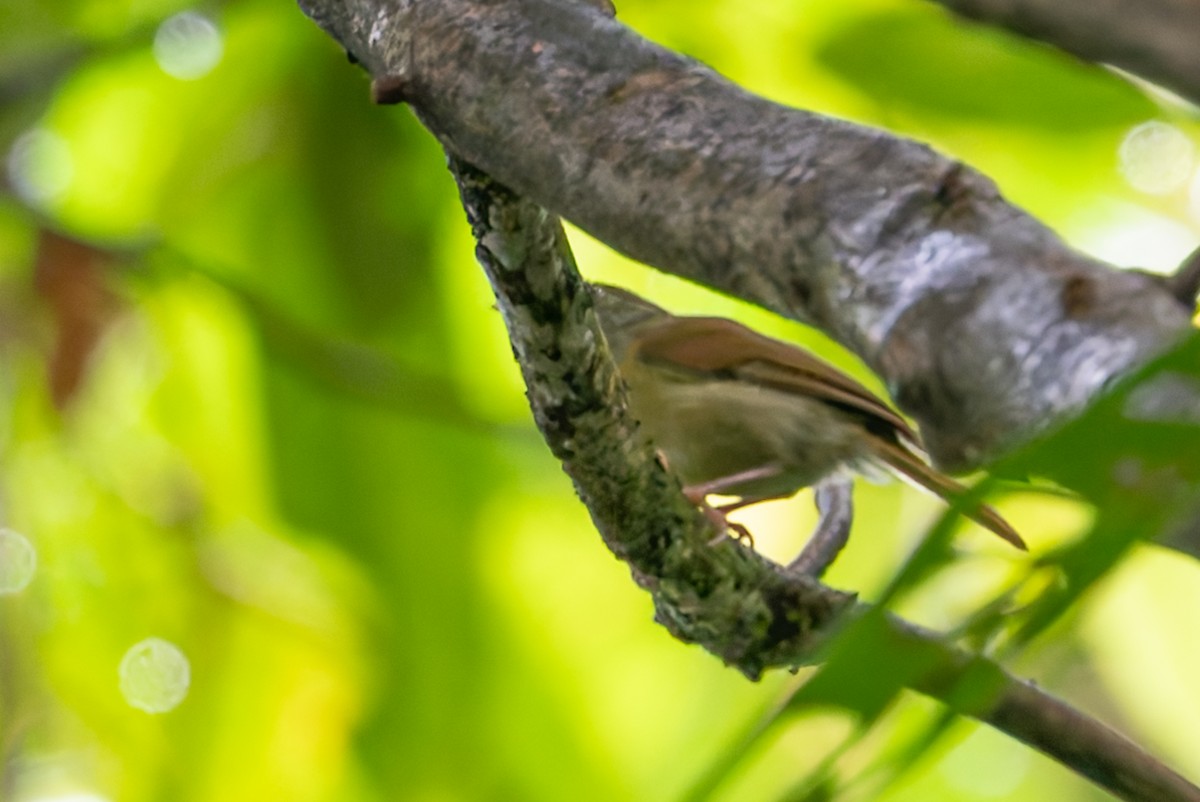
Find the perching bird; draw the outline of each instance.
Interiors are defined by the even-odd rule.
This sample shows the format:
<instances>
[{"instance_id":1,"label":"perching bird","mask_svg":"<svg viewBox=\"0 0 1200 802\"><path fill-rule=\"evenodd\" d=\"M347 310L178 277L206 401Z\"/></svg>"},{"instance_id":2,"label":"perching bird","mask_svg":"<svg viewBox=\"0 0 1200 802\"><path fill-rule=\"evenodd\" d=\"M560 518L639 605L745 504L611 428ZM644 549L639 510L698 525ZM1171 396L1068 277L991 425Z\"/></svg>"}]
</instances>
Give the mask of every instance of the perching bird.
<instances>
[{"instance_id":1,"label":"perching bird","mask_svg":"<svg viewBox=\"0 0 1200 802\"><path fill-rule=\"evenodd\" d=\"M627 387L629 410L683 484L688 497L711 514L714 510L704 499L712 493L741 499L716 511L723 523L725 512L765 500L788 497L842 469L884 465L949 502L966 493L966 487L927 464L916 450L920 438L900 415L858 382L795 346L759 334L735 321L721 318L677 316L625 290L605 285L593 285L598 318ZM979 504L963 513L1019 548L1026 548L1022 539L993 508Z\"/></svg>"}]
</instances>

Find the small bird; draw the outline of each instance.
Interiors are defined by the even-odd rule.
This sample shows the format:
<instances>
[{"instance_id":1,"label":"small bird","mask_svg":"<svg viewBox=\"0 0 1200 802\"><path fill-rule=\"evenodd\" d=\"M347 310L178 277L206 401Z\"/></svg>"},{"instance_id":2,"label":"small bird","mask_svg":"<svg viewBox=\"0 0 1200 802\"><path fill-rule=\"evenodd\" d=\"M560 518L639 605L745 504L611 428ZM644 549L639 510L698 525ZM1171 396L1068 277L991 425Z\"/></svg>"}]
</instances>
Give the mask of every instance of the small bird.
<instances>
[{"instance_id":1,"label":"small bird","mask_svg":"<svg viewBox=\"0 0 1200 802\"><path fill-rule=\"evenodd\" d=\"M621 288L595 284L593 294L600 323L626 385L630 411L683 484L686 496L724 525L746 535L745 530L724 520L727 512L762 501L788 497L846 467L862 469L881 464L950 502L968 492L964 486L927 464L918 452L920 438L900 415L862 385L835 368L795 346L762 335L734 321L722 318L677 316ZM1025 542L993 508L982 504L965 510L966 515L1017 547L1025 550ZM705 500L711 494L738 497L739 501L714 509Z\"/></svg>"}]
</instances>

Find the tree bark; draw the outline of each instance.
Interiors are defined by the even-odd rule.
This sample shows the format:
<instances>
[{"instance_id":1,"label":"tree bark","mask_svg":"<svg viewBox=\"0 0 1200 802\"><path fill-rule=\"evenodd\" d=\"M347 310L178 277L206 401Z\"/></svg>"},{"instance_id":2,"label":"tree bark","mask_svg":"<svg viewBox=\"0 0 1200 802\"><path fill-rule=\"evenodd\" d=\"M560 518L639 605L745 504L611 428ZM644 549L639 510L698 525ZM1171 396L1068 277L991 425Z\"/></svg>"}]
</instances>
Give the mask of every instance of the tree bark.
<instances>
[{"instance_id":1,"label":"tree bark","mask_svg":"<svg viewBox=\"0 0 1200 802\"><path fill-rule=\"evenodd\" d=\"M445 0L435 3L369 0L302 0L303 8L375 75L378 99L407 101L444 146L511 188L638 260L818 326L853 350L884 378L899 406L917 419L933 459L948 470L971 468L1081 407L1111 380L1168 346L1190 328L1190 311L1148 276L1116 270L1069 249L1048 229L1001 198L990 180L926 147L879 131L788 108L751 95L702 65L652 44L589 4L559 0Z\"/></svg>"},{"instance_id":2,"label":"tree bark","mask_svg":"<svg viewBox=\"0 0 1200 802\"><path fill-rule=\"evenodd\" d=\"M626 418L618 379L560 228L545 206L636 258L820 326L859 353L888 380L903 405L918 417L935 454L950 465L969 466L1085 402L1109 380L1169 345L1189 329L1188 307L1152 278L1113 270L1066 248L1045 227L1003 201L987 178L920 145L755 98L697 64L648 43L604 14L602 3L500 0L302 0L306 10L372 72L376 102L408 102L447 150L522 371L536 421L587 505L604 539L654 597L657 619L678 637L703 646L748 675L811 659L848 617L872 614L810 576L785 571L731 540L713 548L711 522L689 503ZM1124 800L1199 800L1200 792L1118 735L997 668L886 616L884 629L937 659L904 682L1000 727L1091 777ZM983 664L991 693L961 704L961 682Z\"/></svg>"},{"instance_id":3,"label":"tree bark","mask_svg":"<svg viewBox=\"0 0 1200 802\"><path fill-rule=\"evenodd\" d=\"M453 156L450 162L478 244L477 255L492 285L528 389L533 416L552 451L559 457L610 549L630 566L636 580L653 595L657 620L683 641L698 644L754 679L769 667L790 667L813 660L845 624L865 620L875 641L886 643L899 657L887 673L873 675L881 688L909 686L1023 741L1128 802L1200 802L1200 790L1119 734L1033 685L1015 678L993 662L946 645L938 635L854 602L853 596L822 585L812 575L781 569L730 537L714 547L712 522L687 500L628 419L618 374L557 219Z\"/></svg>"}]
</instances>

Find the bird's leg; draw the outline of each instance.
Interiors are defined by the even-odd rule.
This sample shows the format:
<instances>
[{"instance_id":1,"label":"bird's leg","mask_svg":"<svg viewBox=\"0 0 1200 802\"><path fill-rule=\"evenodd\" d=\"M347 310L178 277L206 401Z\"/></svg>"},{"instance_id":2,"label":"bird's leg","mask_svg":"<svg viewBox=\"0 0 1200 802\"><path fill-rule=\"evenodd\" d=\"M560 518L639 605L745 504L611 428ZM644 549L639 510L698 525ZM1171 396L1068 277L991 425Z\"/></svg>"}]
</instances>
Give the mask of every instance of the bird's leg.
<instances>
[{"instance_id":1,"label":"bird's leg","mask_svg":"<svg viewBox=\"0 0 1200 802\"><path fill-rule=\"evenodd\" d=\"M686 498L699 508L721 533L710 541L710 545L717 545L724 541L727 532L732 531L738 539L752 549L755 541L749 530L742 524L728 520L727 514L735 510L774 497L763 497L743 498L736 502L717 507L708 503L707 496L711 494L720 494L742 483L775 476L783 470L777 465L767 465L757 467L695 485L687 485L682 488ZM656 449L656 458L665 470L671 470L668 458L661 449Z\"/></svg>"},{"instance_id":2,"label":"bird's leg","mask_svg":"<svg viewBox=\"0 0 1200 802\"><path fill-rule=\"evenodd\" d=\"M730 531L734 533L739 541L750 548L754 548L754 539L748 528L739 523L728 520L722 508L712 506L702 497L699 502L694 502L715 526L719 529L720 533L709 541L709 546L715 546L725 541Z\"/></svg>"},{"instance_id":3,"label":"bird's leg","mask_svg":"<svg viewBox=\"0 0 1200 802\"><path fill-rule=\"evenodd\" d=\"M814 489L814 498L819 514L819 522L808 542L797 557L787 567L787 571L819 578L833 562L847 542L853 518L852 481L848 476L835 476L823 480Z\"/></svg>"},{"instance_id":4,"label":"bird's leg","mask_svg":"<svg viewBox=\"0 0 1200 802\"><path fill-rule=\"evenodd\" d=\"M708 492L704 491L704 486L688 486L683 488L684 496L700 509L720 533L710 541L709 545L717 545L725 540L728 531L732 530L740 540L752 549L754 545L753 536L745 526L739 523L728 520L726 507L716 507L708 503L707 498Z\"/></svg>"},{"instance_id":5,"label":"bird's leg","mask_svg":"<svg viewBox=\"0 0 1200 802\"><path fill-rule=\"evenodd\" d=\"M722 534L710 542L714 545L722 542L726 531L733 531L741 541L753 549L754 542L752 535L744 525L728 520L728 513L740 508L768 499L761 497L743 498L736 502L715 507L706 502L709 494L720 494L745 482L771 477L779 474L782 469L776 465L767 465L758 467L696 485L690 485L683 488L684 495L700 508L713 523L722 530Z\"/></svg>"},{"instance_id":6,"label":"bird's leg","mask_svg":"<svg viewBox=\"0 0 1200 802\"><path fill-rule=\"evenodd\" d=\"M773 477L779 475L783 469L777 464L767 464L698 484L686 486L683 491L691 499L698 498L702 499L709 495L716 494L722 494L740 484L751 481ZM720 508L728 511L765 499L755 498L750 501L736 503ZM734 492L730 495L739 495Z\"/></svg>"}]
</instances>

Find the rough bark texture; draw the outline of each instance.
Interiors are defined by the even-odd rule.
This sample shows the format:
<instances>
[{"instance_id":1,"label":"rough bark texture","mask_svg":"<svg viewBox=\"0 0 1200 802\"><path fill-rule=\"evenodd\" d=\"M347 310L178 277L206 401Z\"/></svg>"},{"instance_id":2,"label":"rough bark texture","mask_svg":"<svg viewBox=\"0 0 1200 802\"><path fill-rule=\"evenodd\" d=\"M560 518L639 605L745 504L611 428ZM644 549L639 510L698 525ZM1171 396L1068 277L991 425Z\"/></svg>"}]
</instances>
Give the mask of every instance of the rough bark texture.
<instances>
[{"instance_id":1,"label":"rough bark texture","mask_svg":"<svg viewBox=\"0 0 1200 802\"><path fill-rule=\"evenodd\" d=\"M934 461L951 470L972 467L1065 412L1076 410L1114 377L1172 342L1189 327L1189 311L1145 275L1116 271L1067 248L1041 224L1002 200L990 180L918 143L762 100L697 63L652 44L590 5L553 0L445 0L436 3L366 0L303 0L303 7L399 98L407 100L444 146L528 198L639 260L819 326L862 356L886 380L898 404L918 420Z\"/></svg>"},{"instance_id":2,"label":"rough bark texture","mask_svg":"<svg viewBox=\"0 0 1200 802\"><path fill-rule=\"evenodd\" d=\"M653 595L657 620L683 641L697 643L754 679L768 667L796 665L816 657L820 646L855 615L874 615L848 594L826 587L807 575L783 570L731 539L713 547L713 525L685 497L655 458L652 449L635 436L636 425L628 418L618 376L557 219L453 156L450 161L478 243L477 255L492 285L526 381L533 416L553 452L561 459L610 549L630 566L637 581ZM1129 802L1200 802L1200 790L1115 732L1032 685L1011 676L994 663L945 645L939 636L892 617L875 617L881 636L895 642L896 649L919 650L927 657L911 675L897 679L1042 751Z\"/></svg>"},{"instance_id":3,"label":"rough bark texture","mask_svg":"<svg viewBox=\"0 0 1200 802\"><path fill-rule=\"evenodd\" d=\"M1065 2L1061 0L934 0L964 16L1007 28L1022 35L1049 43L1086 60L1111 64L1171 90L1194 103L1200 103L1200 0L1090 0L1086 2Z\"/></svg>"},{"instance_id":4,"label":"rough bark texture","mask_svg":"<svg viewBox=\"0 0 1200 802\"><path fill-rule=\"evenodd\" d=\"M964 466L1090 398L1098 387L1188 330L1188 310L1151 278L1112 271L1064 248L1045 228L1001 200L988 180L915 144L756 99L704 68L638 38L591 5L535 0L392 0L304 0L305 8L375 75L374 97L381 102L407 101L454 156L452 166L528 387L535 420L572 479L607 543L654 597L658 619L677 637L703 646L753 678L766 668L807 661L855 608L853 597L781 569L733 541L710 547L711 525L683 496L625 417L619 382L556 219L541 207L561 213L611 244L647 262L820 325L868 359L921 421L934 451L945 462ZM1093 779L1123 800L1200 800L1200 792L1115 733L990 663L957 651L934 636L888 618L884 630L899 642L918 642L935 660L907 683L1022 739Z\"/></svg>"},{"instance_id":5,"label":"rough bark texture","mask_svg":"<svg viewBox=\"0 0 1200 802\"><path fill-rule=\"evenodd\" d=\"M730 538L715 547L708 543L721 534L682 493L678 484L657 461L653 449L635 434L636 424L627 416L618 373L598 327L588 293L576 269L558 220L461 161L450 160L477 242L477 256L491 282L527 386L534 419L554 454L560 459L611 551L630 566L636 580L653 595L657 620L683 641L699 644L754 679L767 667L800 663L813 653L820 638L832 631L834 619L852 602L854 596L822 587L814 579L789 573Z\"/></svg>"}]
</instances>

